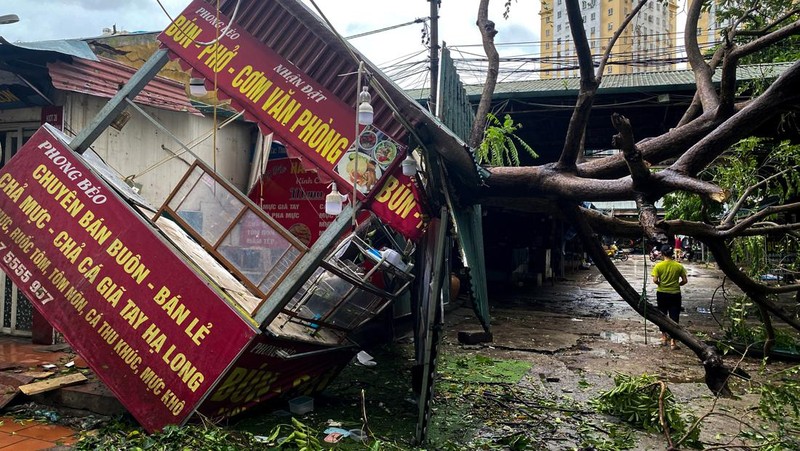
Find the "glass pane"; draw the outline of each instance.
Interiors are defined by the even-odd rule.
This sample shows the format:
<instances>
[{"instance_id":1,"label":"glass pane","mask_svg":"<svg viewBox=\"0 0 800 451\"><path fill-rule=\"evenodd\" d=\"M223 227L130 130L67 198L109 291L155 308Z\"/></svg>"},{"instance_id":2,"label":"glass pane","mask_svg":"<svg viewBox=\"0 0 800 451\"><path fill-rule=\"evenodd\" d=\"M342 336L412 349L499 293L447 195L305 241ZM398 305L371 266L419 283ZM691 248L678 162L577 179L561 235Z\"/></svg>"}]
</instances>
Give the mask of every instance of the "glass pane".
<instances>
[{"instance_id":1,"label":"glass pane","mask_svg":"<svg viewBox=\"0 0 800 451\"><path fill-rule=\"evenodd\" d=\"M187 177L183 184L179 187L174 197L170 200L169 207L175 211L179 211L181 207L181 204L190 191L194 186L198 179L203 175L204 171L199 167L195 167Z\"/></svg>"},{"instance_id":2,"label":"glass pane","mask_svg":"<svg viewBox=\"0 0 800 451\"><path fill-rule=\"evenodd\" d=\"M371 293L357 288L348 299L326 322L348 329L353 329L366 319L372 315L382 303L389 301L378 302L381 298Z\"/></svg>"},{"instance_id":3,"label":"glass pane","mask_svg":"<svg viewBox=\"0 0 800 451\"><path fill-rule=\"evenodd\" d=\"M300 257L300 251L296 248L292 247L278 260L266 279L260 284L259 289L264 293L269 293L274 287L280 279L282 277L288 272L290 265Z\"/></svg>"},{"instance_id":4,"label":"glass pane","mask_svg":"<svg viewBox=\"0 0 800 451\"><path fill-rule=\"evenodd\" d=\"M218 185L210 174L202 173L199 182L194 185L176 211L178 215L185 219L193 228L197 227L196 232L212 245L216 244L227 229L244 207L243 203L232 194L223 186Z\"/></svg>"},{"instance_id":5,"label":"glass pane","mask_svg":"<svg viewBox=\"0 0 800 451\"><path fill-rule=\"evenodd\" d=\"M230 234L224 239L218 249L222 256L226 259L252 283L257 286L270 271L277 272L279 276L283 274L282 270L272 271L286 259L281 257L290 247L290 243L259 216L252 211L248 210L231 230ZM298 254L297 250L293 249L296 257ZM262 293L268 292L262 289Z\"/></svg>"},{"instance_id":6,"label":"glass pane","mask_svg":"<svg viewBox=\"0 0 800 451\"><path fill-rule=\"evenodd\" d=\"M15 329L22 331L32 331L33 307L29 300L20 291L17 300L16 322Z\"/></svg>"},{"instance_id":7,"label":"glass pane","mask_svg":"<svg viewBox=\"0 0 800 451\"><path fill-rule=\"evenodd\" d=\"M0 276L4 277L5 279L3 298L4 307L3 312L3 319L2 326L7 328L11 328L11 318L12 296L12 283L10 278L4 273L0 273Z\"/></svg>"}]
</instances>

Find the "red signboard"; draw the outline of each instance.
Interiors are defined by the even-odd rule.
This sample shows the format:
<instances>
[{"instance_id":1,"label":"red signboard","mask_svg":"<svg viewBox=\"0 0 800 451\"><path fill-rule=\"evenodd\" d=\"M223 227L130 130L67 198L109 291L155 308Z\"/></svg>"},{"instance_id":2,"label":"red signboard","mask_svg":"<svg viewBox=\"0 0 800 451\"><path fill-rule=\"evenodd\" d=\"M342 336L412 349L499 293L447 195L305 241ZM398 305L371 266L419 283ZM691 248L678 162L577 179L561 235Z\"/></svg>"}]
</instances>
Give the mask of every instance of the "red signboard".
<instances>
[{"instance_id":1,"label":"red signboard","mask_svg":"<svg viewBox=\"0 0 800 451\"><path fill-rule=\"evenodd\" d=\"M348 194L356 183L361 199L365 193L387 190L387 184L397 183L388 176L389 169L398 167L390 163L402 159L402 152L392 140L371 127L360 132L358 145L354 146L356 113L353 106L348 105L283 57L251 36L235 23L228 26L230 19L219 14L204 1L194 0L157 39L187 66L214 83L206 82L209 88L216 87L222 97L230 98L234 107L243 109L264 128L280 137L287 147L300 153L324 174L336 182L343 193ZM408 221L399 231L417 231L417 220L421 210L414 200L414 215L401 217L393 209L381 209L378 215L390 225ZM418 239L419 234L415 233L408 238ZM223 36L217 36L222 30L226 30Z\"/></svg>"},{"instance_id":2,"label":"red signboard","mask_svg":"<svg viewBox=\"0 0 800 451\"><path fill-rule=\"evenodd\" d=\"M87 168L85 163L44 126L20 150L0 172L0 266L32 303L61 333L147 431L155 431L169 424L180 424L186 420L258 331L225 301L166 244L138 214Z\"/></svg>"},{"instance_id":3,"label":"red signboard","mask_svg":"<svg viewBox=\"0 0 800 451\"><path fill-rule=\"evenodd\" d=\"M250 199L299 239L307 246L313 245L334 217L325 213L325 197L330 191L328 185L320 179L316 171L306 170L298 158L291 158L273 152L270 156L269 164L262 177L249 194ZM242 237L245 241L248 237Z\"/></svg>"},{"instance_id":4,"label":"red signboard","mask_svg":"<svg viewBox=\"0 0 800 451\"><path fill-rule=\"evenodd\" d=\"M387 176L381 189L369 204L369 209L384 220L387 224L408 238L414 240L419 239L424 231L424 221L421 207L418 202L417 188L411 177L404 175L399 167Z\"/></svg>"},{"instance_id":5,"label":"red signboard","mask_svg":"<svg viewBox=\"0 0 800 451\"><path fill-rule=\"evenodd\" d=\"M336 171L337 165L352 144L354 133L355 111L299 69L237 26L231 26L225 36L217 39L220 30L214 27L229 23L229 19L220 15L203 0L195 0L157 39L208 80L214 80L218 89L279 136L290 146L301 152L323 171L343 186L347 183ZM200 42L212 43L206 46Z\"/></svg>"},{"instance_id":6,"label":"red signboard","mask_svg":"<svg viewBox=\"0 0 800 451\"><path fill-rule=\"evenodd\" d=\"M358 349L342 347L330 348L295 340L281 339L268 334L261 334L255 338L199 409L201 413L213 419L237 415L252 407L278 397L289 398L300 395L308 395L322 391L352 359Z\"/></svg>"}]
</instances>

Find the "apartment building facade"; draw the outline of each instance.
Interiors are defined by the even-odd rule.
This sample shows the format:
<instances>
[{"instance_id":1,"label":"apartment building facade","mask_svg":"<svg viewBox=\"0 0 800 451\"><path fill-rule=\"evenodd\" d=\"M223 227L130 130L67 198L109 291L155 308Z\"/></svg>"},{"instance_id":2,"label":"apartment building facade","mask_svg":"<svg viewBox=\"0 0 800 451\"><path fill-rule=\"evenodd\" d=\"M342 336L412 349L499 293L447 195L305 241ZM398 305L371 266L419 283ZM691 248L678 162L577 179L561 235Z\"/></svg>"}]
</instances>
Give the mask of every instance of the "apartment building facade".
<instances>
[{"instance_id":1,"label":"apartment building facade","mask_svg":"<svg viewBox=\"0 0 800 451\"><path fill-rule=\"evenodd\" d=\"M615 45L604 73L611 74L673 70L678 53L676 46L677 10L677 0L665 2L649 2L626 27ZM578 76L578 64L570 25L564 0L542 0L541 15L542 49L541 78L560 78ZM637 0L581 0L582 17L593 58L598 63L610 40L624 20L634 10Z\"/></svg>"}]
</instances>

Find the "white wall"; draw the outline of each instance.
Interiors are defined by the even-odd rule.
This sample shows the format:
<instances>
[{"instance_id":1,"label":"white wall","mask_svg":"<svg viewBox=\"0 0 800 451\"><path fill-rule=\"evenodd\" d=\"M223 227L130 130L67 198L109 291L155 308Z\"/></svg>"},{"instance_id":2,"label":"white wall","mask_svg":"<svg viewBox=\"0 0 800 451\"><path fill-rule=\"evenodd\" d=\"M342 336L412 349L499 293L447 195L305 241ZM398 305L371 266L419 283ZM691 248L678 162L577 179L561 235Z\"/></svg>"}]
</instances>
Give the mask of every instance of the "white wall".
<instances>
[{"instance_id":1,"label":"white wall","mask_svg":"<svg viewBox=\"0 0 800 451\"><path fill-rule=\"evenodd\" d=\"M184 151L181 145L130 106L125 110L131 114L131 118L120 132L109 126L92 145L92 149L124 177L135 175L135 181L142 184L141 194L156 207L161 205L195 159L191 154L185 153L176 158L172 152L179 153ZM252 124L237 121L216 132L216 152L212 152L214 137L210 137L195 147L191 146L192 142L213 130L213 119L190 114L147 107L142 108L209 165L240 190L245 190L249 174ZM64 103L65 132L77 134L109 100L76 93L67 93Z\"/></svg>"}]
</instances>

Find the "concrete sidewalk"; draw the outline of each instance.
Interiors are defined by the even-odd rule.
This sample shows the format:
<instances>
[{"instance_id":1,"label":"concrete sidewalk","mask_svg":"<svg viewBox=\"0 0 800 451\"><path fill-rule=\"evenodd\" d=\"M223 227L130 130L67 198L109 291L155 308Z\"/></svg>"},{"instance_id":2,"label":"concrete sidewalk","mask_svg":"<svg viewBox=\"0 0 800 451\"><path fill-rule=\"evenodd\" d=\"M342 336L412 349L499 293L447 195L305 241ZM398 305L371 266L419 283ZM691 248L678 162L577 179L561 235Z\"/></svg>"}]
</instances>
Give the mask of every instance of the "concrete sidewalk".
<instances>
[{"instance_id":1,"label":"concrete sidewalk","mask_svg":"<svg viewBox=\"0 0 800 451\"><path fill-rule=\"evenodd\" d=\"M9 416L1 416L0 421L0 450L28 451L26 450L65 449L77 441L77 431L71 428L29 419L19 419ZM46 351L47 347L32 344L30 338L16 337L0 335L0 367L4 373L20 374L29 371L43 371L43 364L54 364L69 359L70 355L66 352L54 351ZM4 386L4 391L16 390L16 387Z\"/></svg>"},{"instance_id":2,"label":"concrete sidewalk","mask_svg":"<svg viewBox=\"0 0 800 451\"><path fill-rule=\"evenodd\" d=\"M77 440L77 431L70 428L58 425L47 424L34 420L21 420L5 416L0 418L0 450L26 451L54 449L69 449L69 445L74 444Z\"/></svg>"}]
</instances>

